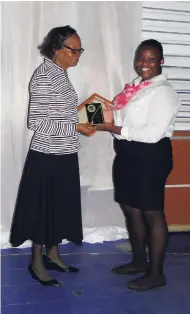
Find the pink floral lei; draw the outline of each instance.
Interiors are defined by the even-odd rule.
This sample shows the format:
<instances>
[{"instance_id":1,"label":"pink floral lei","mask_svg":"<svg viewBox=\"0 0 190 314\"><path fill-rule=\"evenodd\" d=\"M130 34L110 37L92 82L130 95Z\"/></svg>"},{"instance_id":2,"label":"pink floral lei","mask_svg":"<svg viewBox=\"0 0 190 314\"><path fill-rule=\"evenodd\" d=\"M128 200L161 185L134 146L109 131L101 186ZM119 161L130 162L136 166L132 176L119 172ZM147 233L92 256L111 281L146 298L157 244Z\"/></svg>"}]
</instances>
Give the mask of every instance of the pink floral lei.
<instances>
[{"instance_id":1,"label":"pink floral lei","mask_svg":"<svg viewBox=\"0 0 190 314\"><path fill-rule=\"evenodd\" d=\"M124 90L114 98L113 102L114 106L114 110L119 110L123 108L135 94L143 88L148 86L152 83L149 81L145 81L135 86L135 84L134 83L130 84L126 84Z\"/></svg>"}]
</instances>

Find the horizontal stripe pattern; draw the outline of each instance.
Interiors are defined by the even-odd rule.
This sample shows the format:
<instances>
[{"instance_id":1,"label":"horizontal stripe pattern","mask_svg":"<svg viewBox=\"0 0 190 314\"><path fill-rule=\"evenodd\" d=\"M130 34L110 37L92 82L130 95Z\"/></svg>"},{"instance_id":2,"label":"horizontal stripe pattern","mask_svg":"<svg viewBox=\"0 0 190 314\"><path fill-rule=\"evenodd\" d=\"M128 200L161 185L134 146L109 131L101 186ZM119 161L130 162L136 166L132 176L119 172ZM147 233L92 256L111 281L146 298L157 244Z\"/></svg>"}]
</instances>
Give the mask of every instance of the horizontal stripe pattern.
<instances>
[{"instance_id":1,"label":"horizontal stripe pattern","mask_svg":"<svg viewBox=\"0 0 190 314\"><path fill-rule=\"evenodd\" d=\"M79 138L79 134L76 130L76 125L79 121L77 112L78 98L76 93L68 77L67 71L63 70L50 60L45 58L43 63L36 69L31 79L29 87L30 100L29 105L28 128L34 131L34 135L31 144L31 149L50 154L68 154L77 152L80 147Z\"/></svg>"},{"instance_id":2,"label":"horizontal stripe pattern","mask_svg":"<svg viewBox=\"0 0 190 314\"><path fill-rule=\"evenodd\" d=\"M179 96L181 107L176 118L175 125L176 130L190 130L190 2L186 1L182 1L178 2L174 1L169 2L167 1L163 2L155 1L144 1L142 4L142 40L153 38L159 40L163 45L165 61L163 68L163 72L168 75L168 80Z\"/></svg>"}]
</instances>

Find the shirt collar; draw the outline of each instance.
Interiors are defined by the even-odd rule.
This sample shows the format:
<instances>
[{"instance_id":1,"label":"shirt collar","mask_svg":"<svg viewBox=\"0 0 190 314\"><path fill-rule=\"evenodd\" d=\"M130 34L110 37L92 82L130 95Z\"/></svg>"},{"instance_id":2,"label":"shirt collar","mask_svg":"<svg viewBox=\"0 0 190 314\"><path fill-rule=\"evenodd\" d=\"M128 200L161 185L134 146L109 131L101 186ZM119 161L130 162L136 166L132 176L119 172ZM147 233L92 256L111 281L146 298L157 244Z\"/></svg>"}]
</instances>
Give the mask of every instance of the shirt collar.
<instances>
[{"instance_id":1,"label":"shirt collar","mask_svg":"<svg viewBox=\"0 0 190 314\"><path fill-rule=\"evenodd\" d=\"M44 59L44 63L48 65L48 67L51 67L60 71L66 73L66 70L63 69L58 65L51 60L45 57Z\"/></svg>"},{"instance_id":2,"label":"shirt collar","mask_svg":"<svg viewBox=\"0 0 190 314\"><path fill-rule=\"evenodd\" d=\"M146 80L152 82L162 81L166 81L167 79L167 75L162 73L163 74L160 74L156 76L149 80ZM134 80L135 85L137 85L141 82L142 78L140 77L138 77L138 78Z\"/></svg>"}]
</instances>

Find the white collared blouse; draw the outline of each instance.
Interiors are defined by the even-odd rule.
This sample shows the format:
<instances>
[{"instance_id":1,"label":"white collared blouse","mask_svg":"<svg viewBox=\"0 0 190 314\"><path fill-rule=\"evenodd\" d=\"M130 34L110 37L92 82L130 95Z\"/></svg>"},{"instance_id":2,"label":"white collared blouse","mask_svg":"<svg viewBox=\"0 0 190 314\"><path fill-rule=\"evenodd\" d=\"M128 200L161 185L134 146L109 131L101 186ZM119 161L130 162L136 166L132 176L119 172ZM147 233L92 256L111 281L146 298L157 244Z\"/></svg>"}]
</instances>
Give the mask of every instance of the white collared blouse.
<instances>
[{"instance_id":1,"label":"white collared blouse","mask_svg":"<svg viewBox=\"0 0 190 314\"><path fill-rule=\"evenodd\" d=\"M119 110L114 110L114 125L122 127L120 135L113 134L118 139L124 139L129 141L133 141L149 143L155 143L165 137L171 137L174 130L175 119L180 106L180 102L177 93L173 89L167 80L166 76L163 73L151 79L151 84L137 92L126 105L125 107ZM135 85L139 84L142 79L140 77L134 81Z\"/></svg>"}]
</instances>

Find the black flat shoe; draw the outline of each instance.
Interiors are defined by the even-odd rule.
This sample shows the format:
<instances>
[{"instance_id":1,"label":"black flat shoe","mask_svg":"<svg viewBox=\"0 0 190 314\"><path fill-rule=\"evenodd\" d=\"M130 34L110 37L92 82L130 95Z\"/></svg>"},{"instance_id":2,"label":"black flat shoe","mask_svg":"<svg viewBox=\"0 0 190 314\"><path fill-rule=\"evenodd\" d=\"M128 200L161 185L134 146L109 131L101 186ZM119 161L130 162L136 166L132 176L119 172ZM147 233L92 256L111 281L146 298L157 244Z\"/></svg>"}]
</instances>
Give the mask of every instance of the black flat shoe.
<instances>
[{"instance_id":1,"label":"black flat shoe","mask_svg":"<svg viewBox=\"0 0 190 314\"><path fill-rule=\"evenodd\" d=\"M148 266L148 264L137 267L131 262L131 263L121 265L117 266L112 269L112 273L116 275L132 275L140 273L144 273L147 272L149 264Z\"/></svg>"},{"instance_id":2,"label":"black flat shoe","mask_svg":"<svg viewBox=\"0 0 190 314\"><path fill-rule=\"evenodd\" d=\"M156 278L152 278L147 275L144 276L131 281L127 284L127 287L132 290L141 291L145 291L153 289L160 288L166 285L166 281L165 276L161 276Z\"/></svg>"},{"instance_id":3,"label":"black flat shoe","mask_svg":"<svg viewBox=\"0 0 190 314\"><path fill-rule=\"evenodd\" d=\"M61 267L55 263L49 258L45 255L43 255L43 261L46 268L50 270L55 270L61 272L72 273L76 273L80 270L76 268L75 267L69 266L66 268Z\"/></svg>"},{"instance_id":4,"label":"black flat shoe","mask_svg":"<svg viewBox=\"0 0 190 314\"><path fill-rule=\"evenodd\" d=\"M52 280L44 281L39 278L34 271L32 267L32 265L31 263L28 267L28 270L32 278L36 280L40 283L45 286L50 286L59 287L60 285L60 284L57 280L53 279Z\"/></svg>"}]
</instances>

